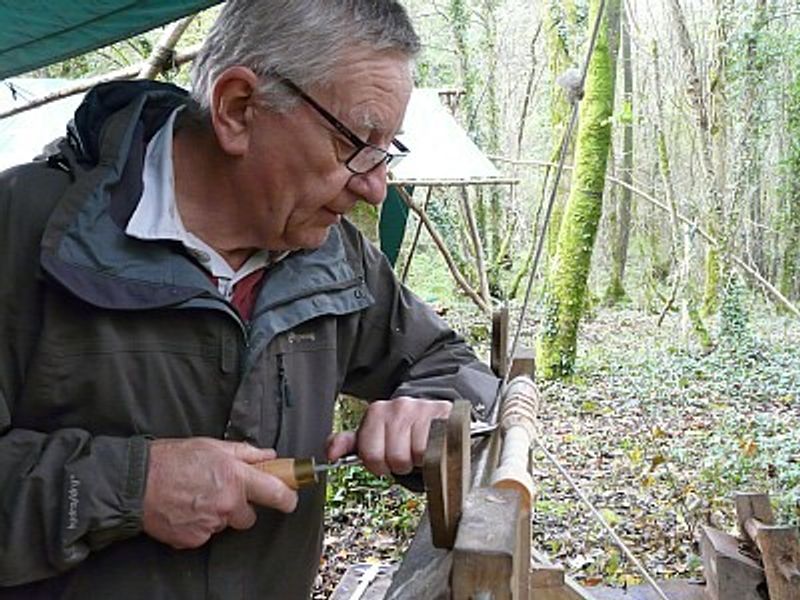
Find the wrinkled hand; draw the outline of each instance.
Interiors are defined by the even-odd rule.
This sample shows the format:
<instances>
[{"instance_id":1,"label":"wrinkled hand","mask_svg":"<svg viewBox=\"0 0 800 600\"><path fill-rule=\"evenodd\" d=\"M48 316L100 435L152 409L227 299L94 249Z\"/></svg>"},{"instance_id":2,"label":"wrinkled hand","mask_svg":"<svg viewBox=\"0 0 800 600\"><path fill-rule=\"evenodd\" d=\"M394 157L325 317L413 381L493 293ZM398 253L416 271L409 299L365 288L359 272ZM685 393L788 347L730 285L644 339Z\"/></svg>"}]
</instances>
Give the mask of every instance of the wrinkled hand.
<instances>
[{"instance_id":1,"label":"wrinkled hand","mask_svg":"<svg viewBox=\"0 0 800 600\"><path fill-rule=\"evenodd\" d=\"M255 468L249 464L276 458L275 450L259 449L244 443L222 441L209 438L187 438L183 439L162 439L151 442L148 471L143 510L143 530L150 536L177 549L194 548L203 545L212 535L226 528L247 529L255 525L256 515L251 503L287 512L293 511L297 502L297 494L278 479Z\"/></svg>"},{"instance_id":2,"label":"wrinkled hand","mask_svg":"<svg viewBox=\"0 0 800 600\"><path fill-rule=\"evenodd\" d=\"M328 439L327 454L329 461L334 461L347 454L357 451L367 468L376 475L407 474L416 466L422 466L431 420L439 418L448 418L453 405L447 401L428 400L405 397L399 397L391 400L377 401L370 404L357 432L344 432L333 435Z\"/></svg>"}]
</instances>

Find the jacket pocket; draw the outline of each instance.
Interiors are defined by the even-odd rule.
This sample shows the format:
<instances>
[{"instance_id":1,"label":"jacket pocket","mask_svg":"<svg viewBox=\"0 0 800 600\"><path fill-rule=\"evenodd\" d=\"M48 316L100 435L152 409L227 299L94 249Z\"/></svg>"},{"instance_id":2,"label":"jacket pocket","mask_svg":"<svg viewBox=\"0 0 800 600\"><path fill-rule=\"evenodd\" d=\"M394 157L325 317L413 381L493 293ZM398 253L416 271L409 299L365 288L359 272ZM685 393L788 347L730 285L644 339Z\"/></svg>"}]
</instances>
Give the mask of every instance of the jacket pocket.
<instances>
[{"instance_id":1,"label":"jacket pocket","mask_svg":"<svg viewBox=\"0 0 800 600\"><path fill-rule=\"evenodd\" d=\"M310 330L291 331L283 335L275 344L277 351L274 355L278 435L276 446L279 455L288 455L308 457L313 456L320 460L324 458L325 441L331 430L333 421L333 410L338 391L338 366L335 338L326 334L328 328L324 326Z\"/></svg>"}]
</instances>

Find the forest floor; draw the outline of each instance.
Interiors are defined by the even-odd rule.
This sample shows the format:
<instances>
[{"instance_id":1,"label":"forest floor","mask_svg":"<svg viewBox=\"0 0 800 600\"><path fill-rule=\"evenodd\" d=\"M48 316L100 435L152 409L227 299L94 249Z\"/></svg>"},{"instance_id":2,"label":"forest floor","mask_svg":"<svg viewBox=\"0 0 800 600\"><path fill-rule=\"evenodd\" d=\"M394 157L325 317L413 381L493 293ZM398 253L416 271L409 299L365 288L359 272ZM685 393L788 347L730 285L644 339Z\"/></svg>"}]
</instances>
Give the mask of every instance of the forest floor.
<instances>
[{"instance_id":1,"label":"forest floor","mask_svg":"<svg viewBox=\"0 0 800 600\"><path fill-rule=\"evenodd\" d=\"M742 325L732 340L723 337L710 355L684 348L676 318L657 328L656 317L641 312L600 310L582 325L577 373L570 381L541 386L545 396L540 423L544 445L564 465L586 495L656 578L702 578L701 563L695 540L698 524L709 523L732 532L735 524L731 493L739 489L770 492L781 521L800 522L800 353L800 325L789 318L758 314ZM371 476L358 467L337 474L329 486L324 557L313 598L327 598L350 564L395 561L407 547L425 499ZM599 527L557 470L539 453L534 453L534 474L539 488L534 509L534 545L562 564L584 585L624 585L639 581L639 575Z\"/></svg>"}]
</instances>

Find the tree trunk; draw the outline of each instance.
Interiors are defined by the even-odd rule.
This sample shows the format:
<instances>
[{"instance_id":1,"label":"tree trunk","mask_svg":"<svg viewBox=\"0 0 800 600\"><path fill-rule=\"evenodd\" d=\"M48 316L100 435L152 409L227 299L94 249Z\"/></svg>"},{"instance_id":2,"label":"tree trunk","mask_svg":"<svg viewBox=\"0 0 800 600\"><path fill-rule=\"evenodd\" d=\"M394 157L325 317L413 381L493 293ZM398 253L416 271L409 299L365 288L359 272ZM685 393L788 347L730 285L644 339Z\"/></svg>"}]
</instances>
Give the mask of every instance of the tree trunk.
<instances>
[{"instance_id":1,"label":"tree trunk","mask_svg":"<svg viewBox=\"0 0 800 600\"><path fill-rule=\"evenodd\" d=\"M787 143L786 171L785 196L783 200L782 217L779 221L781 233L784 240L781 254L780 289L783 295L791 299L800 298L800 141L800 82L800 76L795 76L789 91L786 109L786 117L788 138Z\"/></svg>"},{"instance_id":2,"label":"tree trunk","mask_svg":"<svg viewBox=\"0 0 800 600\"><path fill-rule=\"evenodd\" d=\"M561 149L562 141L571 113L571 105L565 92L556 83L558 79L573 63L571 55L571 35L576 19L574 0L549 0L545 11L544 20L549 61L549 69L553 82L549 103L553 143L551 161L558 162ZM549 263L549 258L555 255L557 237L563 211L563 199L567 196L569 188L568 178L565 174L561 179L556 199L551 215L548 228L540 234L546 236L546 243L543 249L544 264ZM531 243L521 267L516 273L509 292L509 297L516 297L522 282L532 265L540 232L539 224L535 218L532 223ZM548 194L552 169L548 167L545 171L539 208L535 213L542 214L541 209L548 200ZM567 152L567 156L572 155L571 146Z\"/></svg>"},{"instance_id":3,"label":"tree trunk","mask_svg":"<svg viewBox=\"0 0 800 600\"><path fill-rule=\"evenodd\" d=\"M788 235L783 257L783 263L781 277L781 292L788 298L793 300L800 299L800 195L795 195L788 201L788 214L786 231Z\"/></svg>"},{"instance_id":4,"label":"tree trunk","mask_svg":"<svg viewBox=\"0 0 800 600\"><path fill-rule=\"evenodd\" d=\"M500 154L500 111L497 95L497 16L498 0L483 0L483 18L484 28L483 51L488 63L488 71L486 77L486 143L485 150L491 155ZM504 226L500 191L495 185L488 188L489 198L489 231L482 234L488 258L488 262L491 266L488 273L490 287L496 294L500 288L500 269L501 259L498 255L501 249Z\"/></svg>"},{"instance_id":5,"label":"tree trunk","mask_svg":"<svg viewBox=\"0 0 800 600\"><path fill-rule=\"evenodd\" d=\"M708 217L708 228L719 241L719 247L709 254L706 266L706 286L704 292L703 314L708 316L717 313L720 307L721 282L727 282L731 274L730 255L732 250L733 236L736 226L739 199L735 196L726 197L725 191L728 187L728 159L727 154L729 123L729 117L726 97L728 72L728 47L730 26L731 0L715 0L714 59L711 71L713 76L709 82L712 154L714 162L713 171L713 192L710 197L710 211Z\"/></svg>"},{"instance_id":6,"label":"tree trunk","mask_svg":"<svg viewBox=\"0 0 800 600\"><path fill-rule=\"evenodd\" d=\"M658 49L654 41L653 46L653 66L657 112L656 119L656 133L660 172L668 208L670 214L672 267L670 275L672 282L670 297L666 300L659 319L659 326L677 298L680 298L681 316L681 330L684 343L688 343L690 330L694 333L704 351L711 350L712 341L697 309L694 289L690 277L690 271L692 260L692 245L689 225L681 221L679 215L677 198L674 187L669 155L664 128L665 120L661 78L661 70Z\"/></svg>"},{"instance_id":7,"label":"tree trunk","mask_svg":"<svg viewBox=\"0 0 800 600\"><path fill-rule=\"evenodd\" d=\"M703 196L705 197L708 216L707 228L716 239L720 233L721 191L717 187L717 178L714 166L711 134L710 113L706 96L706 85L701 77L697 62L695 50L686 22L685 16L679 0L669 0L669 6L688 73L687 95L696 118L700 148L700 160L703 172ZM706 257L706 278L704 298L704 304L710 312L714 312L718 304L719 272L719 255L717 249L708 247Z\"/></svg>"},{"instance_id":8,"label":"tree trunk","mask_svg":"<svg viewBox=\"0 0 800 600\"><path fill-rule=\"evenodd\" d=\"M479 90L479 75L474 64L469 37L470 29L470 5L466 0L449 0L448 7L448 19L450 24L461 76L461 82L464 92L458 106L458 114L471 139L481 146L481 140L480 121L476 118ZM474 212L479 231L483 234L486 230L487 214L482 190L477 190L475 199Z\"/></svg>"},{"instance_id":9,"label":"tree trunk","mask_svg":"<svg viewBox=\"0 0 800 600\"><path fill-rule=\"evenodd\" d=\"M746 44L746 67L744 91L744 128L738 150L735 154L738 159L736 183L734 194L735 198L743 198L747 203L748 224L744 229L748 257L761 274L767 274L764 246L763 222L764 218L763 203L763 140L765 127L766 105L764 94L760 92L765 82L764 69L766 62L761 36L769 18L767 0L757 0L754 23Z\"/></svg>"},{"instance_id":10,"label":"tree trunk","mask_svg":"<svg viewBox=\"0 0 800 600\"><path fill-rule=\"evenodd\" d=\"M630 235L632 192L627 188L622 188L617 206L612 230L611 253L612 262L610 278L605 298L609 304L613 305L625 297L624 280ZM621 10L622 22L620 27L623 77L623 107L622 111L623 133L622 166L620 173L621 178L627 185L632 185L633 177L633 72L630 33L626 10Z\"/></svg>"},{"instance_id":11,"label":"tree trunk","mask_svg":"<svg viewBox=\"0 0 800 600\"><path fill-rule=\"evenodd\" d=\"M614 105L615 59L608 45L613 42L613 27L619 17L620 0L608 0L600 28L596 46L589 63L584 100L581 105L573 182L559 234L556 254L550 266L545 284L545 313L537 348L537 363L540 375L546 378L554 378L571 374L574 366L578 325L583 312L592 253L602 210L602 200L611 136L611 120ZM594 23L601 5L601 0L590 0L589 23Z\"/></svg>"},{"instance_id":12,"label":"tree trunk","mask_svg":"<svg viewBox=\"0 0 800 600\"><path fill-rule=\"evenodd\" d=\"M550 103L550 117L553 133L552 137L553 141L551 160L555 162L559 157L562 139L569 120L572 108L565 91L559 88L554 82L573 64L571 35L577 19L574 1L555 2L551 0L547 13L547 37L550 60L549 65L554 84L552 89ZM569 192L569 177L562 176L556 203L552 212L549 228L545 233L547 237L545 252L546 262L556 253L557 239L564 207L564 200ZM545 183L549 181L550 170L545 173ZM548 195L544 194L541 201L545 202ZM567 155L572 156L572 144Z\"/></svg>"}]
</instances>

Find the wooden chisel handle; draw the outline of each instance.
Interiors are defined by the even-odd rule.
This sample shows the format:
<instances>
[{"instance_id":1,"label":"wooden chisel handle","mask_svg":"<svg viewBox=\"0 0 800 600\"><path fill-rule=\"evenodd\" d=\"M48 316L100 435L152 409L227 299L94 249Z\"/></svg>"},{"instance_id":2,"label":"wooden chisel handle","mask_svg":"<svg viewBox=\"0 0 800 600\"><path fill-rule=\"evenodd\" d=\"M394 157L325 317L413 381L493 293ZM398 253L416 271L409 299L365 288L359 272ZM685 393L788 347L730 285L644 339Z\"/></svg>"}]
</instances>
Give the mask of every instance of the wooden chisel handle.
<instances>
[{"instance_id":1,"label":"wooden chisel handle","mask_svg":"<svg viewBox=\"0 0 800 600\"><path fill-rule=\"evenodd\" d=\"M295 490L304 487L312 485L318 482L318 478L314 469L315 464L313 459L276 458L278 459L259 462L252 465L262 471L278 478L282 481L289 487Z\"/></svg>"}]
</instances>

